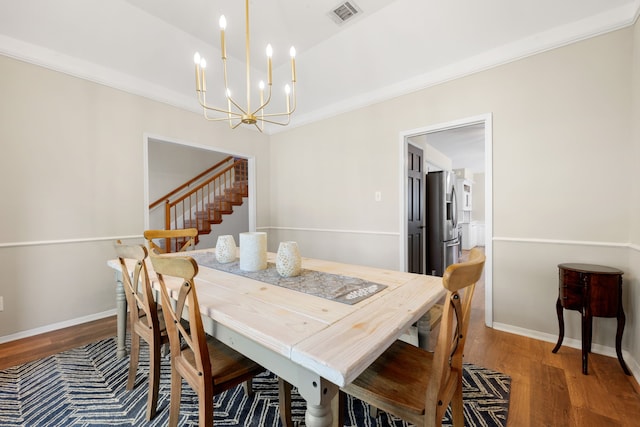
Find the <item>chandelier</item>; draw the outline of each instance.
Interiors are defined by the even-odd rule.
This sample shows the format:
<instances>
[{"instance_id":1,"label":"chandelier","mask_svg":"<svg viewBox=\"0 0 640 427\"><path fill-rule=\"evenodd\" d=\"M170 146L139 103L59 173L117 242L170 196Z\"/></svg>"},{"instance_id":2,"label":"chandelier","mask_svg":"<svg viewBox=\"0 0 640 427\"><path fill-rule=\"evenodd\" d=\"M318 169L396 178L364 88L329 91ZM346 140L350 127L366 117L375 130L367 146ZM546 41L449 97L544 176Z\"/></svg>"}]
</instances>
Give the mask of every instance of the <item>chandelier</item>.
<instances>
[{"instance_id":1,"label":"chandelier","mask_svg":"<svg viewBox=\"0 0 640 427\"><path fill-rule=\"evenodd\" d=\"M291 61L291 86L285 85L286 111L278 113L268 113L264 111L271 101L272 89L272 61L273 49L269 43L266 48L267 62L267 75L266 92L264 81L259 82L259 107L251 109L250 47L249 16L249 0L245 0L245 22L246 28L245 32L246 72L246 106L242 106L232 96L228 83L226 46L225 41L226 18L222 15L219 20L221 44L221 51L225 92L224 93L227 104L226 108L211 106L206 104L206 86L205 71L207 64L197 51L194 56L196 89L198 100L203 109L204 116L207 120L216 121L227 121L233 130L242 124L253 125L262 132L266 123L284 126L289 124L290 118L296 107L295 85L296 81L295 60L295 48L291 47L290 51ZM209 116L209 112L215 112L215 116Z\"/></svg>"}]
</instances>

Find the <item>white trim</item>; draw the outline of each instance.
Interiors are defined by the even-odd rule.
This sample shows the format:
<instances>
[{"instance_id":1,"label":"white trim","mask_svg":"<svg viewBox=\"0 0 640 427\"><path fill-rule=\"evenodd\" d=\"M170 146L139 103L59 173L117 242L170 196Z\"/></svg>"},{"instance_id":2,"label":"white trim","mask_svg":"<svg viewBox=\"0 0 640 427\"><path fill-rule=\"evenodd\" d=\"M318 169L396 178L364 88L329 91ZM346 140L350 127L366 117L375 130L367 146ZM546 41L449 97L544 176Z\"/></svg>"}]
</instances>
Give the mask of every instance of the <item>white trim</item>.
<instances>
[{"instance_id":1,"label":"white trim","mask_svg":"<svg viewBox=\"0 0 640 427\"><path fill-rule=\"evenodd\" d=\"M84 243L108 241L138 239L142 238L142 235L131 235L127 236L115 236L93 237L85 238L65 239L53 240L31 241L0 243L0 248L24 247L31 246L59 245L66 244Z\"/></svg>"},{"instance_id":2,"label":"white trim","mask_svg":"<svg viewBox=\"0 0 640 427\"><path fill-rule=\"evenodd\" d=\"M202 110L198 105L195 97L184 95L162 86L151 83L147 80L124 73L117 70L99 65L81 58L73 57L60 52L0 34L0 54L22 61L34 64L49 69L110 87L132 94L163 103L188 111L200 114Z\"/></svg>"},{"instance_id":3,"label":"white trim","mask_svg":"<svg viewBox=\"0 0 640 427\"><path fill-rule=\"evenodd\" d=\"M569 240L548 239L530 238L521 238L499 237L493 237L493 241L498 242L532 243L563 245L589 246L610 247L629 248L637 250L640 250L640 246L630 243L608 242L587 241Z\"/></svg>"},{"instance_id":4,"label":"white trim","mask_svg":"<svg viewBox=\"0 0 640 427\"><path fill-rule=\"evenodd\" d=\"M406 207L406 188L407 160L406 155L408 139L415 136L467 126L475 124L483 123L485 131L484 149L485 157L485 252L486 256L485 271L485 323L488 327L492 327L493 321L493 248L492 244L493 222L493 197L492 190L493 186L492 141L492 112L480 115L459 119L448 122L400 132L399 139L400 154L399 179L400 231L400 265L406 270L407 225L405 220L407 216Z\"/></svg>"},{"instance_id":5,"label":"white trim","mask_svg":"<svg viewBox=\"0 0 640 427\"><path fill-rule=\"evenodd\" d=\"M355 230L333 229L304 228L294 227L283 227L266 226L262 227L258 227L257 230L291 230L295 231L316 232L344 233L347 234L360 234L379 235L396 236L401 235L397 232L372 231L368 230Z\"/></svg>"},{"instance_id":6,"label":"white trim","mask_svg":"<svg viewBox=\"0 0 640 427\"><path fill-rule=\"evenodd\" d=\"M89 322L116 315L116 309L112 309L107 311L64 321L29 330L23 331L13 334L0 337L0 344L34 336L73 326L80 325Z\"/></svg>"},{"instance_id":7,"label":"white trim","mask_svg":"<svg viewBox=\"0 0 640 427\"><path fill-rule=\"evenodd\" d=\"M493 326L493 329L500 331L514 334L549 343L556 344L559 336L514 326L496 322ZM640 380L640 365L629 351L622 349L623 357L627 366L630 370L637 381ZM592 353L598 354L610 357L617 358L616 351L614 347L599 345L601 344L593 344L591 350ZM581 340L564 337L562 346L582 350L582 342ZM580 359L576 359L577 364L581 363Z\"/></svg>"}]
</instances>

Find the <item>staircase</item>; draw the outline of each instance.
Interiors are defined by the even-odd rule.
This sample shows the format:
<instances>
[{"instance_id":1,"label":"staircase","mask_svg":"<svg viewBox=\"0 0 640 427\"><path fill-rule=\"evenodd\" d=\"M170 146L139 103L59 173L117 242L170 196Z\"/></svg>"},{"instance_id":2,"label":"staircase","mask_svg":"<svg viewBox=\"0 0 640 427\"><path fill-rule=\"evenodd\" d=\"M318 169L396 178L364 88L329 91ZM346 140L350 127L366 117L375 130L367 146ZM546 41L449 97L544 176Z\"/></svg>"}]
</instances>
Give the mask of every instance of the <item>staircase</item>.
<instances>
[{"instance_id":1,"label":"staircase","mask_svg":"<svg viewBox=\"0 0 640 427\"><path fill-rule=\"evenodd\" d=\"M234 158L230 156L170 192L153 203L149 205L149 210L164 203L164 219L165 229L197 228L200 235L211 234L211 224L221 224L225 215L233 214L233 207L242 205L245 197L248 197L248 165L246 159Z\"/></svg>"}]
</instances>

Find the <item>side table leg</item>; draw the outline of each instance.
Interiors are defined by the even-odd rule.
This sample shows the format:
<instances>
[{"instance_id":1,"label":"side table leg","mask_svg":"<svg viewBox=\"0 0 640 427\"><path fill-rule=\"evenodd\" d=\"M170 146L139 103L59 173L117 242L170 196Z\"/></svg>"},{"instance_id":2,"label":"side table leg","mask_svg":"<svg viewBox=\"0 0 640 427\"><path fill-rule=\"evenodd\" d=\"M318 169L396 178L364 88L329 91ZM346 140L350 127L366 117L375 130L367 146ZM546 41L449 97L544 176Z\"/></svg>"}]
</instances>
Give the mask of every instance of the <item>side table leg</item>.
<instances>
[{"instance_id":1,"label":"side table leg","mask_svg":"<svg viewBox=\"0 0 640 427\"><path fill-rule=\"evenodd\" d=\"M623 309L621 304L617 318L616 346L616 351L617 357L621 366L623 370L626 375L631 375L631 373L624 361L621 350L621 344L624 327L626 322L626 318Z\"/></svg>"},{"instance_id":2,"label":"side table leg","mask_svg":"<svg viewBox=\"0 0 640 427\"><path fill-rule=\"evenodd\" d=\"M557 298L556 309L559 326L559 337L556 345L552 351L552 353L557 353L561 346L563 341L564 333L564 326L563 309L560 298Z\"/></svg>"},{"instance_id":3,"label":"side table leg","mask_svg":"<svg viewBox=\"0 0 640 427\"><path fill-rule=\"evenodd\" d=\"M588 375L588 355L590 351L591 341L591 334L592 316L583 313L582 316L582 370L584 375Z\"/></svg>"}]
</instances>

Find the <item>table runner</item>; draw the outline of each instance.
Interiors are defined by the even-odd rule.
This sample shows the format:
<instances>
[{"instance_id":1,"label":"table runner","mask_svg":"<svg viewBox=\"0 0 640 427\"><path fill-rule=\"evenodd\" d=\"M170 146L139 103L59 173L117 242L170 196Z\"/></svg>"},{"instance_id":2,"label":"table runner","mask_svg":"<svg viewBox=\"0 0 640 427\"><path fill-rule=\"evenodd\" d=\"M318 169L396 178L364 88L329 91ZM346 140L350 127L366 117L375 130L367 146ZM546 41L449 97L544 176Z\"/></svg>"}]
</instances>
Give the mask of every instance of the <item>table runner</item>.
<instances>
[{"instance_id":1,"label":"table runner","mask_svg":"<svg viewBox=\"0 0 640 427\"><path fill-rule=\"evenodd\" d=\"M299 276L291 277L281 277L277 271L274 263L268 263L267 269L254 272L243 271L239 267L239 260L224 264L217 261L213 252L189 254L199 265L239 275L274 285L324 298L330 300L347 304L354 304L384 289L386 285L371 282L363 279L305 269L302 269Z\"/></svg>"}]
</instances>

